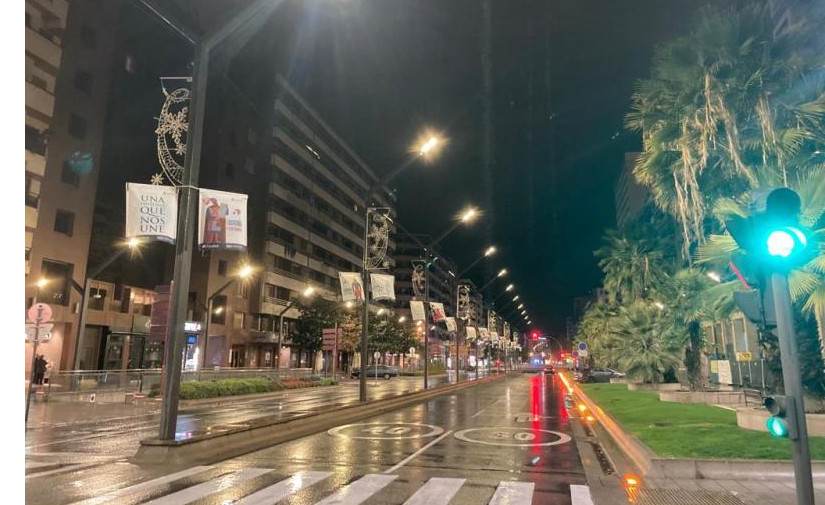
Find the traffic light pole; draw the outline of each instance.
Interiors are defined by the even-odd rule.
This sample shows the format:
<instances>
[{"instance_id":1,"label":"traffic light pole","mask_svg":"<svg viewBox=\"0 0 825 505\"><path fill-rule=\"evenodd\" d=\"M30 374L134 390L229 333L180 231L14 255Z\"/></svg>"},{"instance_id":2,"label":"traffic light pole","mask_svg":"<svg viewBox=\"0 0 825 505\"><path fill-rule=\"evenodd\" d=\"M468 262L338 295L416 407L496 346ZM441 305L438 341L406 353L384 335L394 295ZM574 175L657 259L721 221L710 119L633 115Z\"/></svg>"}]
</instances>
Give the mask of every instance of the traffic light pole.
<instances>
[{"instance_id":1,"label":"traffic light pole","mask_svg":"<svg viewBox=\"0 0 825 505\"><path fill-rule=\"evenodd\" d=\"M786 396L793 398L792 425L790 432L796 436L792 436L794 469L797 498L797 505L814 505L814 497L810 456L806 422L797 342L795 337L792 302L788 284L787 273L775 272L770 276L773 293L784 386Z\"/></svg>"}]
</instances>

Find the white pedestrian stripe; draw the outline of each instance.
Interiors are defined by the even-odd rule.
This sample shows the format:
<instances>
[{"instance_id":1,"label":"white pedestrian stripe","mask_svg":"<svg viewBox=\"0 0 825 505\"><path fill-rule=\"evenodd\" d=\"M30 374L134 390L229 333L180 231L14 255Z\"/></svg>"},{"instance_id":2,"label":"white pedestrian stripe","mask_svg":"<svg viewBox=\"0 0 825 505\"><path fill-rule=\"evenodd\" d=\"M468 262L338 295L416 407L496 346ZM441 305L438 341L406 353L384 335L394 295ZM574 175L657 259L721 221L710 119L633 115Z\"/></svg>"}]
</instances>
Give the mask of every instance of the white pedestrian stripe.
<instances>
[{"instance_id":1,"label":"white pedestrian stripe","mask_svg":"<svg viewBox=\"0 0 825 505\"><path fill-rule=\"evenodd\" d=\"M312 471L297 474L289 478L270 486L264 488L233 503L233 505L269 505L274 504L306 487L310 486L330 476L331 472L310 472Z\"/></svg>"},{"instance_id":2,"label":"white pedestrian stripe","mask_svg":"<svg viewBox=\"0 0 825 505\"><path fill-rule=\"evenodd\" d=\"M404 503L404 505L447 505L460 488L464 483L466 479L458 478L443 478L433 477Z\"/></svg>"},{"instance_id":3,"label":"white pedestrian stripe","mask_svg":"<svg viewBox=\"0 0 825 505\"><path fill-rule=\"evenodd\" d=\"M316 505L358 505L385 487L398 477L395 475L390 475L368 474L356 481L346 485L331 495L317 503Z\"/></svg>"},{"instance_id":4,"label":"white pedestrian stripe","mask_svg":"<svg viewBox=\"0 0 825 505\"><path fill-rule=\"evenodd\" d=\"M572 505L594 505L592 499L588 486L582 485L571 485L570 488L571 497L571 501Z\"/></svg>"},{"instance_id":5,"label":"white pedestrian stripe","mask_svg":"<svg viewBox=\"0 0 825 505\"><path fill-rule=\"evenodd\" d=\"M491 498L489 505L531 505L534 487L534 483L530 482L502 481Z\"/></svg>"},{"instance_id":6,"label":"white pedestrian stripe","mask_svg":"<svg viewBox=\"0 0 825 505\"><path fill-rule=\"evenodd\" d=\"M249 468L199 484L145 503L144 505L181 505L195 501L214 493L226 490L236 485L255 478L264 474L273 471L271 469Z\"/></svg>"},{"instance_id":7,"label":"white pedestrian stripe","mask_svg":"<svg viewBox=\"0 0 825 505\"><path fill-rule=\"evenodd\" d=\"M198 466L162 477L107 493L97 496L93 498L71 504L72 505L96 505L120 498L124 496L136 493L174 481L204 472L209 470L213 467L207 466Z\"/></svg>"}]
</instances>

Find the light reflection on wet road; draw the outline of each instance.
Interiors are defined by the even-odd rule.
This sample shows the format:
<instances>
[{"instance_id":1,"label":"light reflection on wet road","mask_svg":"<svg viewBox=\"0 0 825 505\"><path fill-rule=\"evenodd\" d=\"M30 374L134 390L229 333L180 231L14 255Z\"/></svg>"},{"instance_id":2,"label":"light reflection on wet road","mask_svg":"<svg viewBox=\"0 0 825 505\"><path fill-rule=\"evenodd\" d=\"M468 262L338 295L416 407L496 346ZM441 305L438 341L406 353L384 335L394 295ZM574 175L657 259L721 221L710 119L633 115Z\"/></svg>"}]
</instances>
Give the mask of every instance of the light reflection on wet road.
<instances>
[{"instance_id":1,"label":"light reflection on wet road","mask_svg":"<svg viewBox=\"0 0 825 505\"><path fill-rule=\"evenodd\" d=\"M108 463L82 470L29 480L27 504L63 505L111 491L113 503L129 505L140 503L187 503L195 500L200 505L275 503L280 498L288 505L382 505L386 504L431 505L506 505L571 504L570 485L585 485L584 473L571 432L560 386L556 378L524 374L439 396L426 402L228 460L172 480L170 475L188 468L148 466L139 467L127 462ZM48 482L49 486L35 486L37 482Z\"/></svg>"}]
</instances>

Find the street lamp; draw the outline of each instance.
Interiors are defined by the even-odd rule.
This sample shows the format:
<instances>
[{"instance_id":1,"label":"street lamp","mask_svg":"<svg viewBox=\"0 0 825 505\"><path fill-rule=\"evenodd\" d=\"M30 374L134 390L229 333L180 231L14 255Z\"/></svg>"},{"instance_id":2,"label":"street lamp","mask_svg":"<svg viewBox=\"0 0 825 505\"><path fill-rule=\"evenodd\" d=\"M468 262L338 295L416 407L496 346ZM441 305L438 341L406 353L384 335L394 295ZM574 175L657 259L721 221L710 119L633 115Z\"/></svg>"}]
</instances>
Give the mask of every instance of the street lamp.
<instances>
[{"instance_id":1,"label":"street lamp","mask_svg":"<svg viewBox=\"0 0 825 505\"><path fill-rule=\"evenodd\" d=\"M276 360L277 360L276 368L280 370L280 357L284 334L284 314L301 300L293 298L279 314L279 335ZM310 286L305 289L302 293L304 298L310 298L314 293L314 288Z\"/></svg>"},{"instance_id":2,"label":"street lamp","mask_svg":"<svg viewBox=\"0 0 825 505\"><path fill-rule=\"evenodd\" d=\"M505 276L508 274L508 270L505 268L503 268L492 279L488 282L478 289L478 291L482 292L493 283L497 279Z\"/></svg>"},{"instance_id":3,"label":"street lamp","mask_svg":"<svg viewBox=\"0 0 825 505\"><path fill-rule=\"evenodd\" d=\"M406 319L405 316L400 316L398 320L399 323L403 323Z\"/></svg>"},{"instance_id":4,"label":"street lamp","mask_svg":"<svg viewBox=\"0 0 825 505\"><path fill-rule=\"evenodd\" d=\"M101 264L86 276L81 296L80 307L80 315L77 332L76 341L74 352L73 367L76 371L79 367L80 351L82 347L85 331L91 283L96 277L112 263L125 253L129 251L133 252L137 250L141 243L140 239L133 237L129 239ZM38 282L38 288L44 287L48 281L41 278Z\"/></svg>"},{"instance_id":5,"label":"street lamp","mask_svg":"<svg viewBox=\"0 0 825 505\"><path fill-rule=\"evenodd\" d=\"M245 281L251 276L254 271L253 267L247 263L243 265L233 277L220 287L208 297L206 306L207 312L206 320L204 324L204 339L202 351L203 356L201 365L201 369L205 368L207 364L206 360L209 334L210 323L213 315L218 315L223 312L223 307L219 307L213 311L212 307L214 299L218 296L231 285L238 280Z\"/></svg>"}]
</instances>

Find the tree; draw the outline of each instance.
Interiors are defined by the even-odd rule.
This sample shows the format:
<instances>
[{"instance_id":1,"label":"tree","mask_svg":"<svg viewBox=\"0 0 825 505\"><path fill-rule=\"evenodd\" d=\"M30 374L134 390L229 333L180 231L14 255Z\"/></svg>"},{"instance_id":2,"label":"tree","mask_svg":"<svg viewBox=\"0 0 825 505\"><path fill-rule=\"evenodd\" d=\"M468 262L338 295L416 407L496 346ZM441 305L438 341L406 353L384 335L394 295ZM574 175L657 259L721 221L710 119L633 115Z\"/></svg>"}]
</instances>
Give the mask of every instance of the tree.
<instances>
[{"instance_id":1,"label":"tree","mask_svg":"<svg viewBox=\"0 0 825 505\"><path fill-rule=\"evenodd\" d=\"M293 343L297 345L300 350L307 350L311 352L315 352L321 349L323 341L323 330L327 328L333 328L338 317L336 303L321 299L314 299L311 303L299 306L301 313L296 322L296 327L293 333L292 338Z\"/></svg>"},{"instance_id":2,"label":"tree","mask_svg":"<svg viewBox=\"0 0 825 505\"><path fill-rule=\"evenodd\" d=\"M649 290L663 275L662 251L655 249L655 242L642 236L634 236L614 230L608 230L604 238L604 245L594 253L599 260L599 265L604 273L604 286L611 303L619 302L628 303L645 298Z\"/></svg>"},{"instance_id":3,"label":"tree","mask_svg":"<svg viewBox=\"0 0 825 505\"><path fill-rule=\"evenodd\" d=\"M639 301L627 306L620 307L611 325L610 334L613 341L611 347L614 353L612 357L629 378L648 383L659 383L664 381L667 375L671 375L679 365L678 348L669 343L663 338L664 328L659 309L643 301Z\"/></svg>"}]
</instances>

